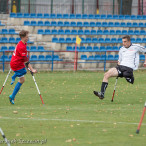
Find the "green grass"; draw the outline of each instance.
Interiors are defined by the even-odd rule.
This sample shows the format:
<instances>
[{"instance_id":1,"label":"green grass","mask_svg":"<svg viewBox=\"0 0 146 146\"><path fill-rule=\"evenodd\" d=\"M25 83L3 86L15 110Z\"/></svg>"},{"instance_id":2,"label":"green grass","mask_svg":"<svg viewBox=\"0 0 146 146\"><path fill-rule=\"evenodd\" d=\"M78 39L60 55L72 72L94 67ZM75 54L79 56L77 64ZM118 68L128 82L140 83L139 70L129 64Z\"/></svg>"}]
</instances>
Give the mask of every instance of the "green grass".
<instances>
[{"instance_id":1,"label":"green grass","mask_svg":"<svg viewBox=\"0 0 146 146\"><path fill-rule=\"evenodd\" d=\"M139 136L135 133L141 117L146 97L146 71L135 71L135 82L133 86L124 79L119 78L118 81L114 101L112 104L111 100L115 82L115 78L111 78L106 92L104 100L100 100L95 96L93 94L93 90L99 90L100 88L104 72L82 72L72 73L74 72L41 72L35 75L36 80L40 89L45 105L44 107L42 104L36 89L32 76L28 73L26 76L26 81L19 92L16 97L15 105L11 105L9 102L8 97L12 92L15 84L13 86L9 85L11 80L9 78L4 89L0 97L0 126L3 130L7 138L12 141L14 146L21 146L21 140L48 140L44 145L51 146L72 146L77 145L84 146L88 145L97 146L145 146L146 140L146 120L144 117ZM7 73L0 73L1 87L5 79ZM36 146L41 145L42 142L33 144ZM0 134L0 136L0 142L4 140ZM13 111L18 111L18 113L14 115ZM33 145L31 144L22 144L25 145Z\"/></svg>"}]
</instances>

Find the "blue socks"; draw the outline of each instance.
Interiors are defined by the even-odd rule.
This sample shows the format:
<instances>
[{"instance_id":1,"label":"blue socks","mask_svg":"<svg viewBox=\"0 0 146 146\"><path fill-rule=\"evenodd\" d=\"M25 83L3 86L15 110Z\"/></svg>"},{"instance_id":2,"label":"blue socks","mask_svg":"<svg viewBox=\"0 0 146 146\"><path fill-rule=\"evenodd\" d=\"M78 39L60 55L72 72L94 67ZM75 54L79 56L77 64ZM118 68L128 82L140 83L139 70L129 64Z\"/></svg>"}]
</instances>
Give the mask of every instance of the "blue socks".
<instances>
[{"instance_id":1,"label":"blue socks","mask_svg":"<svg viewBox=\"0 0 146 146\"><path fill-rule=\"evenodd\" d=\"M16 75L15 73L12 77L11 86L15 81Z\"/></svg>"},{"instance_id":2,"label":"blue socks","mask_svg":"<svg viewBox=\"0 0 146 146\"><path fill-rule=\"evenodd\" d=\"M18 83L16 84L12 94L11 96L13 100L14 99L20 88L22 84L20 82L16 82Z\"/></svg>"}]
</instances>

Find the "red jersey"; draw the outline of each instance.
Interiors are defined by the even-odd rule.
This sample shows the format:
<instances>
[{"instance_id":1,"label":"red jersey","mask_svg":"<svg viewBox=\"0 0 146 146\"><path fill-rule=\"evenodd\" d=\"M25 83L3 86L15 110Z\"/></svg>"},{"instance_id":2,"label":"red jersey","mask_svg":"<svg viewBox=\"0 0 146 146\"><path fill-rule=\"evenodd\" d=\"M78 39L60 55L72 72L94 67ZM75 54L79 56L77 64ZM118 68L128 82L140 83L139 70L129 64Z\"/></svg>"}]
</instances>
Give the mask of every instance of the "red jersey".
<instances>
[{"instance_id":1,"label":"red jersey","mask_svg":"<svg viewBox=\"0 0 146 146\"><path fill-rule=\"evenodd\" d=\"M19 70L25 67L24 61L25 62L26 62L30 59L27 58L27 46L26 48L27 43L24 44L21 40L17 45L13 53L12 58L10 64L12 70L15 71Z\"/></svg>"}]
</instances>

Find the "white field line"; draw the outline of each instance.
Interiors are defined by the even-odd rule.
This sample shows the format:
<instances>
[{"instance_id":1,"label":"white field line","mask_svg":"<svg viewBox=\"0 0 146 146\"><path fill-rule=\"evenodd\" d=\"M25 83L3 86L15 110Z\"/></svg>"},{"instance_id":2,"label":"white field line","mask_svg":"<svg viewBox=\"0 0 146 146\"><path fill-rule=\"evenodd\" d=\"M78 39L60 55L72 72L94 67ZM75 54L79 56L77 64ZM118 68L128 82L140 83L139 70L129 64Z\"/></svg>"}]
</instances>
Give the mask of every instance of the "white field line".
<instances>
[{"instance_id":1,"label":"white field line","mask_svg":"<svg viewBox=\"0 0 146 146\"><path fill-rule=\"evenodd\" d=\"M4 117L0 117L0 119L15 120L27 120L42 121L53 121L68 122L74 122L89 123L98 123L113 124L120 124L133 125L137 125L140 123L136 123L124 122L114 122L116 121L112 122L103 121L89 120L80 120L66 119L53 119L41 118L43 119L39 118L18 118ZM146 123L142 123L142 125L146 125Z\"/></svg>"}]
</instances>

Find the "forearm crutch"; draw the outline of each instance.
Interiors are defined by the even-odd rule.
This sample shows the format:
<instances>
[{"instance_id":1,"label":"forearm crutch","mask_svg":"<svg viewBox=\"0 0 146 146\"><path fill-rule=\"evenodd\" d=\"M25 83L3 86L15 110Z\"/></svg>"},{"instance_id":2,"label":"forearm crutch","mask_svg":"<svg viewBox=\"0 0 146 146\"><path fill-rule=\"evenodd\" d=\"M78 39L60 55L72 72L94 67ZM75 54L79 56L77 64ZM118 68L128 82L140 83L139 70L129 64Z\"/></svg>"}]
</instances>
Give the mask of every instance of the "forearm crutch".
<instances>
[{"instance_id":1,"label":"forearm crutch","mask_svg":"<svg viewBox=\"0 0 146 146\"><path fill-rule=\"evenodd\" d=\"M117 84L118 78L117 76L114 89L112 99L111 101L112 103L114 98L116 87Z\"/></svg>"}]
</instances>

